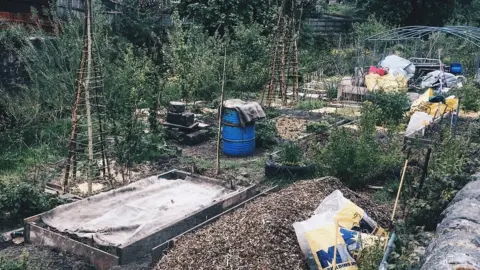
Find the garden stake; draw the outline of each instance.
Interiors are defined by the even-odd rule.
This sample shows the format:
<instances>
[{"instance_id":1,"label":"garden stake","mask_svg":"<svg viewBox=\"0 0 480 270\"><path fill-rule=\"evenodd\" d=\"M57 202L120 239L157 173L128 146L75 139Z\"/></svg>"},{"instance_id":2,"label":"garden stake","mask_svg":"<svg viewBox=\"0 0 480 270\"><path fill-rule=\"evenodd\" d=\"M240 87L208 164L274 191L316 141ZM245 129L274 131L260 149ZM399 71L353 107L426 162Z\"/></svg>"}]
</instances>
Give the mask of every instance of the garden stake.
<instances>
[{"instance_id":1,"label":"garden stake","mask_svg":"<svg viewBox=\"0 0 480 270\"><path fill-rule=\"evenodd\" d=\"M218 175L220 171L220 150L221 130L221 124L223 108L224 104L223 99L224 101L224 89L225 79L226 59L226 48L225 46L224 61L223 74L222 83L221 94L220 105L218 113L218 123L217 144L217 151L216 170L216 174Z\"/></svg>"},{"instance_id":2,"label":"garden stake","mask_svg":"<svg viewBox=\"0 0 480 270\"><path fill-rule=\"evenodd\" d=\"M332 269L335 270L336 268L336 259L337 255L338 235L339 227L338 222L339 221L335 220L335 242L334 249L333 264Z\"/></svg>"},{"instance_id":3,"label":"garden stake","mask_svg":"<svg viewBox=\"0 0 480 270\"><path fill-rule=\"evenodd\" d=\"M405 162L403 169L402 175L401 177L401 181L398 190L395 202L394 207L392 214L391 220L393 223L395 215L395 214L401 192L402 187L404 180L405 175L408 164L408 158Z\"/></svg>"},{"instance_id":4,"label":"garden stake","mask_svg":"<svg viewBox=\"0 0 480 270\"><path fill-rule=\"evenodd\" d=\"M392 225L394 223L394 219L401 191L402 186L404 181L404 178L408 164L408 159L406 159L403 169L401 177L401 181L399 186L395 202L394 207L391 218ZM384 247L384 251L386 250L389 237L390 237L390 233L388 233L386 238L387 240Z\"/></svg>"}]
</instances>

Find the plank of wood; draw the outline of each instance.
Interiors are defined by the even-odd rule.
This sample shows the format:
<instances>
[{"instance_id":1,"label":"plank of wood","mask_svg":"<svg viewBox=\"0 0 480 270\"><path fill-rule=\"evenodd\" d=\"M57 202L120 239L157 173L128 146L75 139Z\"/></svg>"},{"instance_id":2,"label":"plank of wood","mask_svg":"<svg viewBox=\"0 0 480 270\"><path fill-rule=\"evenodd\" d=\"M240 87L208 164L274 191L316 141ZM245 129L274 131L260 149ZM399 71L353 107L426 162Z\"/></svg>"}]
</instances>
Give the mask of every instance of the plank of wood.
<instances>
[{"instance_id":1,"label":"plank of wood","mask_svg":"<svg viewBox=\"0 0 480 270\"><path fill-rule=\"evenodd\" d=\"M25 242L46 246L50 247L58 251L66 252L87 258L89 262L95 266L99 270L107 270L119 264L119 258L116 256L98 249L53 232L40 227L32 223L28 223L25 230L29 232L25 234Z\"/></svg>"},{"instance_id":2,"label":"plank of wood","mask_svg":"<svg viewBox=\"0 0 480 270\"><path fill-rule=\"evenodd\" d=\"M167 122L166 122L161 123L165 126L169 127L178 128L182 130L192 131L196 129L198 127L200 123L198 122L195 123L190 126L184 126L171 123Z\"/></svg>"}]
</instances>

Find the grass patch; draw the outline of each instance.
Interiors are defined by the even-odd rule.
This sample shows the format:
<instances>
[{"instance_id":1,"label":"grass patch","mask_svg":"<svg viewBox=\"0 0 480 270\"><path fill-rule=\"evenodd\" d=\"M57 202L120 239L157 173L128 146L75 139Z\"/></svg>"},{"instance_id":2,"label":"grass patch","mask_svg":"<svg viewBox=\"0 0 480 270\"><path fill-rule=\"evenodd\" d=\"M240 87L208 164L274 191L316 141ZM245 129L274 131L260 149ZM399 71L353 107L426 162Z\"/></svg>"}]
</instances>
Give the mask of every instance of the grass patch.
<instances>
[{"instance_id":1,"label":"grass patch","mask_svg":"<svg viewBox=\"0 0 480 270\"><path fill-rule=\"evenodd\" d=\"M28 254L24 253L21 259L12 259L8 258L0 257L0 269L3 270L27 270L28 268Z\"/></svg>"},{"instance_id":2,"label":"grass patch","mask_svg":"<svg viewBox=\"0 0 480 270\"><path fill-rule=\"evenodd\" d=\"M253 171L262 170L263 172L266 157L260 157L256 157L244 158L236 158L234 159L221 157L220 166L222 170L231 170L233 171L245 168L249 171ZM214 169L216 168L216 159L209 159L194 157L187 157L183 159L182 163L187 164L194 164L199 173L203 173L207 170Z\"/></svg>"}]
</instances>

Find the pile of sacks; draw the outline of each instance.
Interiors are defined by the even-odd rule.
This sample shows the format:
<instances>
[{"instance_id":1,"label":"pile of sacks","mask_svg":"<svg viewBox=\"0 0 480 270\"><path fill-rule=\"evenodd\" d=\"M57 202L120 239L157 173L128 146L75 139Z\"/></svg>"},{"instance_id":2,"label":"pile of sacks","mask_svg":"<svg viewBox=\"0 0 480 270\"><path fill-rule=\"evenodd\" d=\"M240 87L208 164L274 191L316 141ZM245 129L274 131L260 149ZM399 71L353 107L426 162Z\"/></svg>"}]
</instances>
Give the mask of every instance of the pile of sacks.
<instances>
[{"instance_id":1,"label":"pile of sacks","mask_svg":"<svg viewBox=\"0 0 480 270\"><path fill-rule=\"evenodd\" d=\"M435 95L434 89L430 88L416 100L413 102L407 115L410 115L410 120L406 132L407 136L414 133L419 130L433 122L436 119L448 113L455 113L459 105L459 101L458 97L452 95L445 98L440 95Z\"/></svg>"},{"instance_id":2,"label":"pile of sacks","mask_svg":"<svg viewBox=\"0 0 480 270\"><path fill-rule=\"evenodd\" d=\"M370 67L369 72L365 77L365 85L370 92L374 90L388 92L397 91L401 91L406 92L408 88L408 82L409 78L413 77L415 70L415 66L408 60L395 55L388 55L385 59L381 61L379 67Z\"/></svg>"},{"instance_id":3,"label":"pile of sacks","mask_svg":"<svg viewBox=\"0 0 480 270\"><path fill-rule=\"evenodd\" d=\"M305 256L309 269L331 270L336 264L335 269L358 270L357 264L361 261L362 252L365 248L378 247L383 247L386 240L386 231L382 228L378 226L376 222L369 217L365 211L343 196L342 191L336 190L325 198L317 208L312 216L307 220L293 224L300 247Z\"/></svg>"}]
</instances>

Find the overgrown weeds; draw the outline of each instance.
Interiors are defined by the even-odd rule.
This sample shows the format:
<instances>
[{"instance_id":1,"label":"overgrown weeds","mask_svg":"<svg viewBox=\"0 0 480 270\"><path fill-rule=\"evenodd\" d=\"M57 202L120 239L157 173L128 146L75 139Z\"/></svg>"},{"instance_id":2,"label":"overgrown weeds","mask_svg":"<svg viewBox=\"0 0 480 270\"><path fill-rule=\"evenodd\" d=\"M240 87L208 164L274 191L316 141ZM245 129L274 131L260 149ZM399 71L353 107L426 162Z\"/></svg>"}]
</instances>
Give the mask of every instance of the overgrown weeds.
<instances>
[{"instance_id":1,"label":"overgrown weeds","mask_svg":"<svg viewBox=\"0 0 480 270\"><path fill-rule=\"evenodd\" d=\"M359 256L359 260L357 261L359 268L359 270L378 270L381 261L384 253L384 246L381 240L373 240L373 244L372 242L370 246L364 248L361 252ZM367 240L366 242L365 240L364 245L367 245Z\"/></svg>"},{"instance_id":2,"label":"overgrown weeds","mask_svg":"<svg viewBox=\"0 0 480 270\"><path fill-rule=\"evenodd\" d=\"M27 270L28 268L28 253L23 253L21 260L9 259L1 257L0 258L0 269L3 270Z\"/></svg>"},{"instance_id":3,"label":"overgrown weeds","mask_svg":"<svg viewBox=\"0 0 480 270\"><path fill-rule=\"evenodd\" d=\"M338 93L338 89L340 81L339 79L334 78L329 80L327 79L323 80L323 84L326 91L326 95L329 101L330 100L337 98Z\"/></svg>"},{"instance_id":4,"label":"overgrown weeds","mask_svg":"<svg viewBox=\"0 0 480 270\"><path fill-rule=\"evenodd\" d=\"M283 165L290 166L299 166L302 160L302 149L296 143L292 142L287 142L282 145L280 152L280 161Z\"/></svg>"},{"instance_id":5,"label":"overgrown weeds","mask_svg":"<svg viewBox=\"0 0 480 270\"><path fill-rule=\"evenodd\" d=\"M408 99L405 93L397 92L385 93L379 92L375 92L370 95L368 99L370 101L375 105L375 111L377 120L376 124L382 126L395 126L401 123L404 118L404 113L409 109Z\"/></svg>"},{"instance_id":6,"label":"overgrown weeds","mask_svg":"<svg viewBox=\"0 0 480 270\"><path fill-rule=\"evenodd\" d=\"M38 186L33 183L26 181L19 181L18 183L14 182L0 182L0 221L1 227L13 226L19 224L23 218L35 215L48 210L58 205L63 203L63 201L51 195L47 194Z\"/></svg>"},{"instance_id":7,"label":"overgrown weeds","mask_svg":"<svg viewBox=\"0 0 480 270\"><path fill-rule=\"evenodd\" d=\"M310 133L325 134L327 134L332 126L331 124L326 121L323 121L319 122L311 122L307 124L306 131Z\"/></svg>"},{"instance_id":8,"label":"overgrown weeds","mask_svg":"<svg viewBox=\"0 0 480 270\"><path fill-rule=\"evenodd\" d=\"M463 110L468 111L478 112L480 109L480 90L478 86L478 85L472 83L468 83L463 87L453 92L462 98L460 104Z\"/></svg>"},{"instance_id":9,"label":"overgrown weeds","mask_svg":"<svg viewBox=\"0 0 480 270\"><path fill-rule=\"evenodd\" d=\"M356 131L344 128L336 128L332 130L327 147L317 153L317 163L320 169L320 174L336 176L349 187L355 189L362 188L369 184L384 182L389 179L396 177L395 173L400 164L400 151L394 151L399 149L399 142L392 136L385 142L379 142L376 138L376 129L375 124L377 120L376 109L373 104L366 102L362 109L362 115L360 119L360 130Z\"/></svg>"},{"instance_id":10,"label":"overgrown weeds","mask_svg":"<svg viewBox=\"0 0 480 270\"><path fill-rule=\"evenodd\" d=\"M444 138L438 144L434 146L427 179L418 199L412 198L407 201L407 207L409 212L407 225L424 226L426 230L434 230L438 222L441 213L459 190L471 180L471 176L476 168L471 168L469 164L470 158L469 153L472 147L479 147L470 143L469 139L459 136L455 137L450 134L449 130L444 130Z\"/></svg>"}]
</instances>

